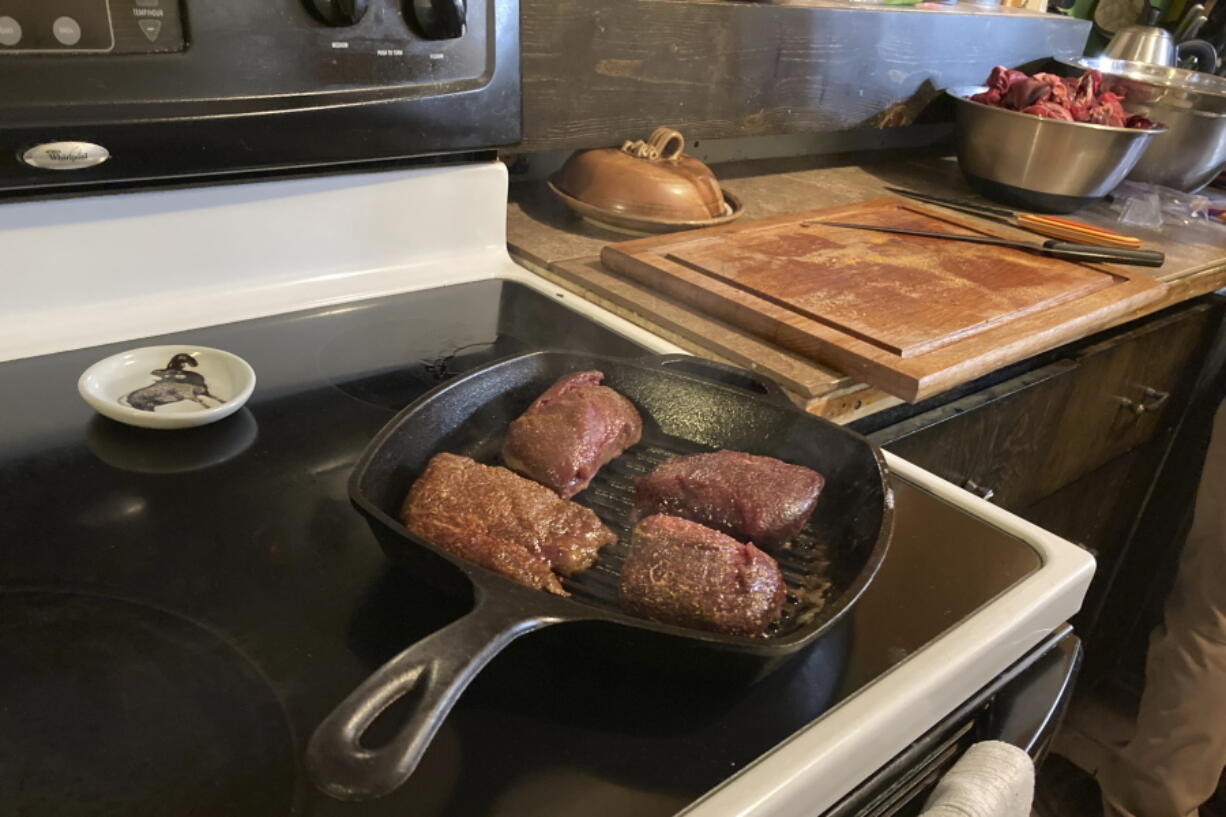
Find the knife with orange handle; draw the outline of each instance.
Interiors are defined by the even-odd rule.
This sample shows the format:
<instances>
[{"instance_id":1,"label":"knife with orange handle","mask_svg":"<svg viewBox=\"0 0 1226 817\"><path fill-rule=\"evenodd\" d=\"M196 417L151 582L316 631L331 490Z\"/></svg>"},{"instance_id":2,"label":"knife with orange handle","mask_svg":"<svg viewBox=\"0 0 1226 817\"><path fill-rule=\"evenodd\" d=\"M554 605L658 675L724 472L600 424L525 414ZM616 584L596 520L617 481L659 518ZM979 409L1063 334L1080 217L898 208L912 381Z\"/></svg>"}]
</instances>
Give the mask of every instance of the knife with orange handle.
<instances>
[{"instance_id":1,"label":"knife with orange handle","mask_svg":"<svg viewBox=\"0 0 1226 817\"><path fill-rule=\"evenodd\" d=\"M1022 213L972 202L950 199L896 188L886 187L889 191L918 201L980 216L1015 226L1045 236L1089 245L1130 249L1137 249L1142 245L1139 238L1068 219L1051 216Z\"/></svg>"},{"instance_id":2,"label":"knife with orange handle","mask_svg":"<svg viewBox=\"0 0 1226 817\"><path fill-rule=\"evenodd\" d=\"M915 230L885 226L823 221L802 223L802 226L822 225L843 228L867 230L895 234L1013 248L1045 256L1081 262L1129 264L1150 267L1162 267L1166 256L1159 251L1091 246L1051 239L1040 244L981 235L971 235Z\"/></svg>"}]
</instances>

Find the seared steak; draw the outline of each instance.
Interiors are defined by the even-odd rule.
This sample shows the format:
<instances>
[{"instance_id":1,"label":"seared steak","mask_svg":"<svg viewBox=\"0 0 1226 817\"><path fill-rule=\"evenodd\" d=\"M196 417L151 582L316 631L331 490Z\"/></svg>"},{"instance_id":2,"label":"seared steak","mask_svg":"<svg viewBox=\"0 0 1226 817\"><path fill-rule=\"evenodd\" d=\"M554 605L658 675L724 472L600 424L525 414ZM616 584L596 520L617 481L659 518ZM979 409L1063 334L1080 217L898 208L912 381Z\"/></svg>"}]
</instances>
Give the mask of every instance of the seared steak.
<instances>
[{"instance_id":1,"label":"seared steak","mask_svg":"<svg viewBox=\"0 0 1226 817\"><path fill-rule=\"evenodd\" d=\"M600 468L641 439L642 422L633 405L624 397L612 389L599 385L605 375L598 371L586 371L564 376L536 399L524 414L511 423L502 451L503 458L509 467L551 488L564 498L569 498L586 488Z\"/></svg>"},{"instance_id":2,"label":"seared steak","mask_svg":"<svg viewBox=\"0 0 1226 817\"><path fill-rule=\"evenodd\" d=\"M724 450L719 452L678 457L664 463L644 477L636 478L636 514L639 519L655 512L680 516L720 530L743 541L751 541L765 547L776 546L796 536L811 515L824 482L823 475L805 467L788 464L774 458Z\"/></svg>"},{"instance_id":3,"label":"seared steak","mask_svg":"<svg viewBox=\"0 0 1226 817\"><path fill-rule=\"evenodd\" d=\"M446 453L436 454L409 491L402 509L402 519L408 530L446 550L528 586L567 596L555 572L568 576L586 569L596 560L600 548L617 540L616 534L604 526L594 512L575 503L563 500L551 491L504 468L484 466L469 458Z\"/></svg>"},{"instance_id":4,"label":"seared steak","mask_svg":"<svg viewBox=\"0 0 1226 817\"><path fill-rule=\"evenodd\" d=\"M626 611L654 620L723 633L749 636L762 634L767 625L778 618L786 594L783 579L775 560L751 544L741 543L711 528L677 517L656 514L640 521L634 530L631 549L621 572L620 599Z\"/></svg>"}]
</instances>

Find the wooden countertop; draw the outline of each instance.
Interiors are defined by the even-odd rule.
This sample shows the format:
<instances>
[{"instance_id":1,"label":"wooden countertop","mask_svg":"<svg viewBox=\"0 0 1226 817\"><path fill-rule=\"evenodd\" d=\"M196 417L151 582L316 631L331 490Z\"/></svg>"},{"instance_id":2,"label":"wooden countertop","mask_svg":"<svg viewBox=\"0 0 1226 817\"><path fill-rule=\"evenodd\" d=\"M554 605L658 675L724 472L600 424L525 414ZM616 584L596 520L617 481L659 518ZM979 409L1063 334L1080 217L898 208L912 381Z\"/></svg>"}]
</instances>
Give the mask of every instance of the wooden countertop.
<instances>
[{"instance_id":1,"label":"wooden countertop","mask_svg":"<svg viewBox=\"0 0 1226 817\"><path fill-rule=\"evenodd\" d=\"M606 271L598 260L602 246L628 239L625 235L604 230L578 218L556 200L541 181L512 184L508 220L508 245L514 258L534 271L691 351L766 372L785 385L808 410L843 422L897 404L899 400L824 366L792 354L730 326L698 314L686 306ZM889 195L883 188L891 186L948 196L972 198L951 157L877 157L865 164L851 164L847 155L733 163L714 167L724 186L746 204L745 220L848 204ZM1138 235L1148 247L1165 251L1168 260L1161 269L1138 268L1169 285L1165 298L1117 321L1121 323L1226 286L1226 224L1166 224L1159 230L1121 227L1109 205L1100 203L1075 215L1078 219ZM1024 231L1012 230L1020 239L1042 240Z\"/></svg>"}]
</instances>

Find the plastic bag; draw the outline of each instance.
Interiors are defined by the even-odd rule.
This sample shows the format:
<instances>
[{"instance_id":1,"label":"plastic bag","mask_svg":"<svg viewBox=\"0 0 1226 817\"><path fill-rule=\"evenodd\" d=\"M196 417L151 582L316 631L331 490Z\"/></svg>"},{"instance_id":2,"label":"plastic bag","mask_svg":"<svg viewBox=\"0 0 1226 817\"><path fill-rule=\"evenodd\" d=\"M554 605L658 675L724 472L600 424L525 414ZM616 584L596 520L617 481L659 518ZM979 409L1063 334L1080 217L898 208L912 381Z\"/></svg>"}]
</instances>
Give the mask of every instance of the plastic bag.
<instances>
[{"instance_id":1,"label":"plastic bag","mask_svg":"<svg viewBox=\"0 0 1226 817\"><path fill-rule=\"evenodd\" d=\"M1194 223L1207 223L1211 220L1216 196L1203 193L1191 194L1170 188L1152 184L1126 181L1116 188L1110 198L1109 208L1116 213L1120 223L1130 226L1153 228L1158 228L1167 223L1186 225ZM1226 206L1223 202L1218 201L1218 206Z\"/></svg>"}]
</instances>

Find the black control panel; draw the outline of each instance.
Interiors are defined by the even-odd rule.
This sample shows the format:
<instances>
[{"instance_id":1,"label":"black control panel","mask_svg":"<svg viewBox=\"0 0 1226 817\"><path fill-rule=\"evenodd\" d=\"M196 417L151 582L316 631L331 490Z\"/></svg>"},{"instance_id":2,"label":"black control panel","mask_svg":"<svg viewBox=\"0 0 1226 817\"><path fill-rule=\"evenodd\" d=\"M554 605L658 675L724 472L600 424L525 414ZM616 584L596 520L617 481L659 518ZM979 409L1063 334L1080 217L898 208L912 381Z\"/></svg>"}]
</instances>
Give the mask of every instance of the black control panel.
<instances>
[{"instance_id":1,"label":"black control panel","mask_svg":"<svg viewBox=\"0 0 1226 817\"><path fill-rule=\"evenodd\" d=\"M182 51L185 43L179 0L0 0L0 58L11 55L50 54L132 54Z\"/></svg>"},{"instance_id":2,"label":"black control panel","mask_svg":"<svg viewBox=\"0 0 1226 817\"><path fill-rule=\"evenodd\" d=\"M518 0L0 0L0 192L51 189L407 158L484 149L518 142L521 132Z\"/></svg>"}]
</instances>

